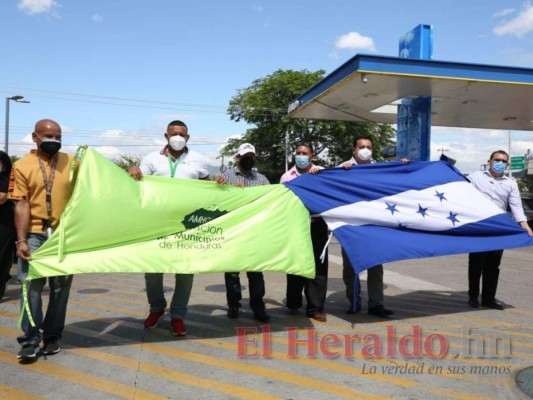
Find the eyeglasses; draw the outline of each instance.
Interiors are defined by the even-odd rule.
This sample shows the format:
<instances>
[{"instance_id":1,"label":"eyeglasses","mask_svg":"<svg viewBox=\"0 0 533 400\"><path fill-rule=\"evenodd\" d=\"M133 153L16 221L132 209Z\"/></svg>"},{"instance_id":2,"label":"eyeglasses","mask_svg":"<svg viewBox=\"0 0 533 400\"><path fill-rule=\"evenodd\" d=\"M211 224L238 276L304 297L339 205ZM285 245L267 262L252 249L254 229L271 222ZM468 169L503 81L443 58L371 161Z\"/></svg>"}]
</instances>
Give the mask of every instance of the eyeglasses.
<instances>
[{"instance_id":1,"label":"eyeglasses","mask_svg":"<svg viewBox=\"0 0 533 400\"><path fill-rule=\"evenodd\" d=\"M508 162L508 160L504 159L493 159L494 162L503 162L507 164Z\"/></svg>"}]
</instances>

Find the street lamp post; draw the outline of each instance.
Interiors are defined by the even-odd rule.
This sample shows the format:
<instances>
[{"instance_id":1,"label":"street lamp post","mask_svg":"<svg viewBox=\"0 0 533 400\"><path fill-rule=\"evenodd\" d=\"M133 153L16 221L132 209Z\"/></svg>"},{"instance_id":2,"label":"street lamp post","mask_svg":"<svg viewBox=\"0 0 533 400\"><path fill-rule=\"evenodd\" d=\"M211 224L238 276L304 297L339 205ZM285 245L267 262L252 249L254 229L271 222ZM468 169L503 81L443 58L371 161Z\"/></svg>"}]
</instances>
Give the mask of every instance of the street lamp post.
<instances>
[{"instance_id":1,"label":"street lamp post","mask_svg":"<svg viewBox=\"0 0 533 400\"><path fill-rule=\"evenodd\" d=\"M17 95L10 97L6 97L5 118L5 147L4 145L5 152L9 154L9 103L10 101L14 101L20 103L30 103L30 101L24 100L24 96L18 95Z\"/></svg>"},{"instance_id":2,"label":"street lamp post","mask_svg":"<svg viewBox=\"0 0 533 400\"><path fill-rule=\"evenodd\" d=\"M289 134L288 129L285 133L285 170L287 173L288 169L288 165L289 151Z\"/></svg>"}]
</instances>

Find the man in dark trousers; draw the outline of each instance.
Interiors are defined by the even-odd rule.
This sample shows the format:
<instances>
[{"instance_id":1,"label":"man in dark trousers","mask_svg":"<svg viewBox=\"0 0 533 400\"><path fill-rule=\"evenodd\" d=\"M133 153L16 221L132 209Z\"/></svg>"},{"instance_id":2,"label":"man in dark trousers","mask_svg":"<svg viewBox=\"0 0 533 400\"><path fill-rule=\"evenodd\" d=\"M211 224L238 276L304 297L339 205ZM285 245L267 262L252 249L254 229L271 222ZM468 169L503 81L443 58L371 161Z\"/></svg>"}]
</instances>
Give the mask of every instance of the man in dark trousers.
<instances>
[{"instance_id":1,"label":"man in dark trousers","mask_svg":"<svg viewBox=\"0 0 533 400\"><path fill-rule=\"evenodd\" d=\"M328 267L328 253L326 248L324 258L320 258L328 240L328 227L322 218L318 217L311 217L310 230L315 262L315 279L310 279L295 275L287 274L286 304L290 314L294 315L298 313L298 309L302 306L302 290L304 290L306 301L306 315L318 321L324 322L328 319L324 309L327 291ZM288 182L303 174L310 172L313 173L323 168L313 164L314 153L312 145L308 143L303 143L296 146L295 157L295 165L281 177L280 183Z\"/></svg>"},{"instance_id":2,"label":"man in dark trousers","mask_svg":"<svg viewBox=\"0 0 533 400\"><path fill-rule=\"evenodd\" d=\"M523 209L517 182L503 174L509 162L509 156L504 150L499 150L492 153L488 162L489 170L481 171L476 171L469 175L469 179L474 186L504 212L510 209L514 219L532 237L533 233L527 222ZM495 299L499 275L499 268L504 250L495 250L493 251L469 253L469 268L468 272L469 282L469 306L479 308L480 280L482 278L481 305L493 309L503 310L504 306Z\"/></svg>"},{"instance_id":3,"label":"man in dark trousers","mask_svg":"<svg viewBox=\"0 0 533 400\"><path fill-rule=\"evenodd\" d=\"M385 308L384 305L383 265L379 264L368 269L367 274L368 306L368 314L386 318L394 313L393 311ZM350 302L350 306L347 311L350 314L357 313L361 308L361 298L360 294L361 290L360 285L359 276L355 274L354 270L344 250L342 250L343 266L343 278L346 288L346 295ZM359 165L367 164L376 162L372 159L373 141L371 137L360 137L355 139L352 151L354 157L340 165L346 169ZM409 161L405 159L401 161L405 163ZM357 297L357 302L354 301Z\"/></svg>"},{"instance_id":4,"label":"man in dark trousers","mask_svg":"<svg viewBox=\"0 0 533 400\"><path fill-rule=\"evenodd\" d=\"M235 157L235 166L226 170L222 175L216 178L217 184L228 184L243 188L247 187L263 185L268 185L269 181L265 176L257 172L254 168L256 157L255 147L249 143L243 143L239 148ZM250 303L254 318L261 322L267 322L271 319L267 312L263 298L265 294L265 289L264 278L262 272L247 272L249 285ZM226 298L227 296L228 308L227 315L231 320L239 317L240 302L242 298L240 278L238 272L225 273Z\"/></svg>"}]
</instances>

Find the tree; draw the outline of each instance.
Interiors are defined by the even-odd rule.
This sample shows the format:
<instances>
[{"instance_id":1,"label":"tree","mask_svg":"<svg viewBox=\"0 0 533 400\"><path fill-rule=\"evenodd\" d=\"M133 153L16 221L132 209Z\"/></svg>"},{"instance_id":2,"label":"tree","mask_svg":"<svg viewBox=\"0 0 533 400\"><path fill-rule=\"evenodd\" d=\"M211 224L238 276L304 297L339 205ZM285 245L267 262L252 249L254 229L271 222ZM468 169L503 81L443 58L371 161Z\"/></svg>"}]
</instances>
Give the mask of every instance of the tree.
<instances>
[{"instance_id":1,"label":"tree","mask_svg":"<svg viewBox=\"0 0 533 400\"><path fill-rule=\"evenodd\" d=\"M389 125L370 123L360 123L341 121L290 119L287 114L288 105L323 78L325 71L319 70L315 72L286 70L278 70L266 77L254 80L249 87L239 90L231 100L227 111L231 119L237 122L242 120L255 126L248 129L241 139L230 139L221 153L232 157L241 143L250 142L256 147L258 169L273 182L277 182L285 170L285 154L293 154L296 144L304 142L313 144L318 164L326 166L335 166L350 158L354 136L371 136L374 140L374 155L381 155L381 148L394 143L395 132ZM286 149L285 140L288 136L288 149Z\"/></svg>"}]
</instances>

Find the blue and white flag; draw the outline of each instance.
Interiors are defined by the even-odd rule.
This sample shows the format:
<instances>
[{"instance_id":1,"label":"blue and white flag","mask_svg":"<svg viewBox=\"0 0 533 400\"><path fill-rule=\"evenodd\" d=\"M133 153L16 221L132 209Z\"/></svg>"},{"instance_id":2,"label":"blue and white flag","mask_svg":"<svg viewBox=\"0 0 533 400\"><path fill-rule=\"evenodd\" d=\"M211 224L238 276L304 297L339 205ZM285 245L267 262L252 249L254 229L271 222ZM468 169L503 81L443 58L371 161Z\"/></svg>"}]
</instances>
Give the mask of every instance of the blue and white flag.
<instances>
[{"instance_id":1,"label":"blue and white flag","mask_svg":"<svg viewBox=\"0 0 533 400\"><path fill-rule=\"evenodd\" d=\"M323 170L317 175L305 174L285 184L290 189L299 197L313 215L319 215L323 218L347 254L353 266L358 273L378 264L400 260L520 247L533 245L533 238L504 212L482 194L447 161L413 162L406 164L394 162L360 165L348 170L341 168Z\"/></svg>"}]
</instances>

